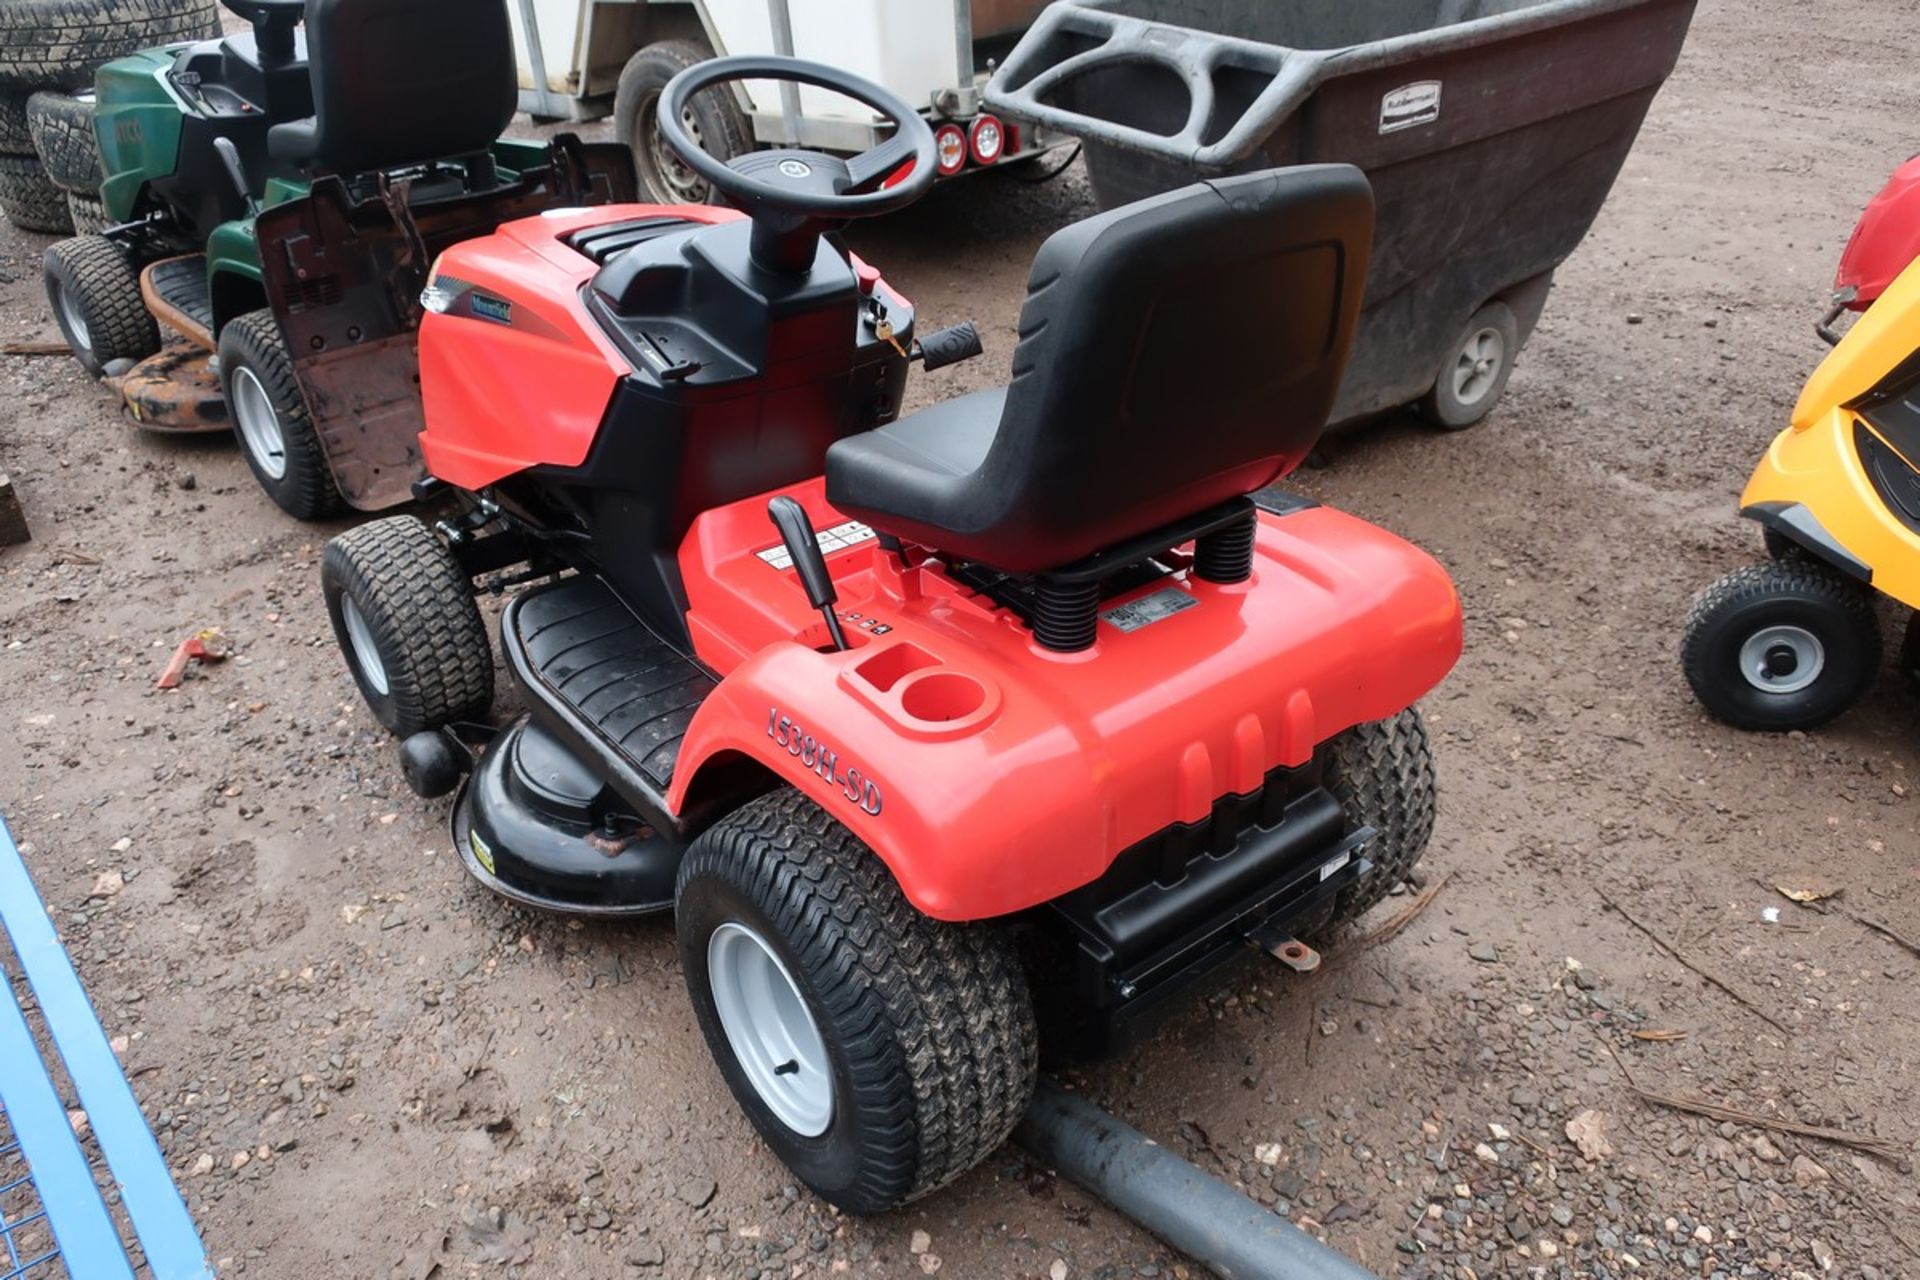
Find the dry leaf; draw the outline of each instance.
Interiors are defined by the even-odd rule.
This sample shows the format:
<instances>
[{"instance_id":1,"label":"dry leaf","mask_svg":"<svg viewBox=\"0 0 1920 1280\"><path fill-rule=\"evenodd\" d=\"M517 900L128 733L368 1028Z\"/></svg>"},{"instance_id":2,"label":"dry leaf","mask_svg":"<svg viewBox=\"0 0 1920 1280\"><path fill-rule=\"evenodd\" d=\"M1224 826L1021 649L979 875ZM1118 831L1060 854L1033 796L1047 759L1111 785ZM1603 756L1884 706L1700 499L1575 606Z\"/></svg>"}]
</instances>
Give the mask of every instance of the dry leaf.
<instances>
[{"instance_id":1,"label":"dry leaf","mask_svg":"<svg viewBox=\"0 0 1920 1280\"><path fill-rule=\"evenodd\" d=\"M1632 1032L1634 1038L1645 1041L1663 1042L1676 1041L1687 1038L1689 1032L1683 1029L1645 1029Z\"/></svg>"},{"instance_id":2,"label":"dry leaf","mask_svg":"<svg viewBox=\"0 0 1920 1280\"><path fill-rule=\"evenodd\" d=\"M1567 1138L1575 1144L1583 1156L1590 1160L1599 1160L1611 1154L1612 1149L1605 1136L1604 1129L1606 1118L1603 1112L1590 1108L1580 1112L1566 1123L1565 1130Z\"/></svg>"},{"instance_id":3,"label":"dry leaf","mask_svg":"<svg viewBox=\"0 0 1920 1280\"><path fill-rule=\"evenodd\" d=\"M1773 885L1780 894L1797 903L1806 904L1820 901L1836 896L1841 892L1841 888L1823 880L1813 879L1794 885L1778 882Z\"/></svg>"}]
</instances>

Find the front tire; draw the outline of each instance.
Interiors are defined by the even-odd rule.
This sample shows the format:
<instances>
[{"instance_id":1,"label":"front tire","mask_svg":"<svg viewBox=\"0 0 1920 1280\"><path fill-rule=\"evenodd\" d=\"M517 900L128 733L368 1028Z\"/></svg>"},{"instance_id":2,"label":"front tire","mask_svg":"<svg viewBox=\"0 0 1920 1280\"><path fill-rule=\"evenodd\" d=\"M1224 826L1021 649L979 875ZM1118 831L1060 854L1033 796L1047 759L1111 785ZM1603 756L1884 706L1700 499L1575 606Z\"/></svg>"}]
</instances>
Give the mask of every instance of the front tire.
<instances>
[{"instance_id":1,"label":"front tire","mask_svg":"<svg viewBox=\"0 0 1920 1280\"><path fill-rule=\"evenodd\" d=\"M222 331L218 343L221 385L242 451L259 484L285 512L299 520L316 521L338 513L345 505L317 437L286 346L271 311L263 309L234 318Z\"/></svg>"},{"instance_id":2,"label":"front tire","mask_svg":"<svg viewBox=\"0 0 1920 1280\"><path fill-rule=\"evenodd\" d=\"M1712 715L1737 728L1778 732L1814 728L1840 715L1861 697L1873 679L1881 659L1881 639L1871 590L1824 564L1800 556L1739 568L1699 594L1686 621L1681 655L1684 673L1697 698Z\"/></svg>"},{"instance_id":3,"label":"front tire","mask_svg":"<svg viewBox=\"0 0 1920 1280\"><path fill-rule=\"evenodd\" d=\"M1037 1038L1029 991L1009 939L994 925L937 922L913 909L883 863L846 828L792 788L782 788L745 805L697 837L681 866L676 897L676 927L685 977L700 1026L733 1095L776 1155L819 1196L850 1213L878 1213L935 1190L975 1166L1007 1138L1030 1100L1037 1069Z\"/></svg>"},{"instance_id":4,"label":"front tire","mask_svg":"<svg viewBox=\"0 0 1920 1280\"><path fill-rule=\"evenodd\" d=\"M713 200L712 186L678 158L666 143L656 120L661 91L676 73L714 57L710 49L690 40L665 40L643 47L629 59L618 80L613 115L615 137L632 150L644 198L663 204L707 204ZM709 154L724 162L754 149L753 135L736 101L723 86L696 94L682 119L689 132Z\"/></svg>"},{"instance_id":5,"label":"front tire","mask_svg":"<svg viewBox=\"0 0 1920 1280\"><path fill-rule=\"evenodd\" d=\"M1442 363L1436 382L1420 405L1421 412L1433 424L1449 431L1463 430L1479 423L1491 412L1503 394L1520 348L1518 321L1505 302L1493 301L1480 308L1469 320Z\"/></svg>"},{"instance_id":6,"label":"front tire","mask_svg":"<svg viewBox=\"0 0 1920 1280\"><path fill-rule=\"evenodd\" d=\"M1436 812L1437 785L1429 736L1418 708L1409 708L1388 719L1355 725L1339 734L1329 744L1324 783L1340 803L1351 824L1372 826L1377 833L1365 854L1375 864L1372 872L1340 893L1330 918L1316 932L1323 937L1352 922L1388 895L1392 888L1407 878L1423 854L1431 836Z\"/></svg>"},{"instance_id":7,"label":"front tire","mask_svg":"<svg viewBox=\"0 0 1920 1280\"><path fill-rule=\"evenodd\" d=\"M335 636L352 675L376 720L401 738L458 722L482 719L492 705L494 685L491 645L468 578L442 540L416 516L404 515L369 522L330 539L322 556L322 589Z\"/></svg>"},{"instance_id":8,"label":"front tire","mask_svg":"<svg viewBox=\"0 0 1920 1280\"><path fill-rule=\"evenodd\" d=\"M100 377L108 365L121 360L140 361L160 350L160 333L142 298L137 271L117 245L100 234L87 234L52 244L43 257L44 278L50 306L57 323L77 360L92 374Z\"/></svg>"}]
</instances>

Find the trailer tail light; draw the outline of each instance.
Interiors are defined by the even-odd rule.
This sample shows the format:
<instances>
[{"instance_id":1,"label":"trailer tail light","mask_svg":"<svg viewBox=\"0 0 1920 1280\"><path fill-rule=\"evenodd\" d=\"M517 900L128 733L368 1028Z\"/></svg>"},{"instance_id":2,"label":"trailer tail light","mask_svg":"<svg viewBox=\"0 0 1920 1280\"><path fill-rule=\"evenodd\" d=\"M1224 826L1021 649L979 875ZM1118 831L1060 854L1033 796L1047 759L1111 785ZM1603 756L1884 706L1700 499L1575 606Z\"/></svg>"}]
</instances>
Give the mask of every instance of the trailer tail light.
<instances>
[{"instance_id":1,"label":"trailer tail light","mask_svg":"<svg viewBox=\"0 0 1920 1280\"><path fill-rule=\"evenodd\" d=\"M968 152L968 142L966 136L956 124L942 124L935 132L936 151L938 172L940 176L947 177L958 173L965 165Z\"/></svg>"},{"instance_id":2,"label":"trailer tail light","mask_svg":"<svg viewBox=\"0 0 1920 1280\"><path fill-rule=\"evenodd\" d=\"M968 131L969 148L974 161L981 165L990 165L997 161L1004 152L1006 141L1005 129L998 117L983 112L973 120Z\"/></svg>"}]
</instances>

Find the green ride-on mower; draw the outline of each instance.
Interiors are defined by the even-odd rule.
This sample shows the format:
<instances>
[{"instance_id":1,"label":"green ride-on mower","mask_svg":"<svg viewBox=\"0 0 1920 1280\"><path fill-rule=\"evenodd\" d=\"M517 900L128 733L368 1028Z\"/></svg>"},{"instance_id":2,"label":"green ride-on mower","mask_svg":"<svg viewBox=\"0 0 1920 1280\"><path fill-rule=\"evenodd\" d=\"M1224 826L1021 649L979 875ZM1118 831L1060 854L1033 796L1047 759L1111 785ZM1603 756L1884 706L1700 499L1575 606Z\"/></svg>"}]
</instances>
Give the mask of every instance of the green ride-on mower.
<instances>
[{"instance_id":1,"label":"green ride-on mower","mask_svg":"<svg viewBox=\"0 0 1920 1280\"><path fill-rule=\"evenodd\" d=\"M233 431L261 487L293 517L319 520L347 507L374 512L409 500L420 469L417 436L422 424L414 348L420 293L434 257L452 243L547 209L630 201L636 192L630 156L619 146L500 139L517 101L510 29L504 0L225 0L252 31L146 50L102 65L96 77L94 125L104 166L105 230L56 242L44 256L47 291L55 319L80 363L119 389L141 426L164 432Z\"/></svg>"}]
</instances>

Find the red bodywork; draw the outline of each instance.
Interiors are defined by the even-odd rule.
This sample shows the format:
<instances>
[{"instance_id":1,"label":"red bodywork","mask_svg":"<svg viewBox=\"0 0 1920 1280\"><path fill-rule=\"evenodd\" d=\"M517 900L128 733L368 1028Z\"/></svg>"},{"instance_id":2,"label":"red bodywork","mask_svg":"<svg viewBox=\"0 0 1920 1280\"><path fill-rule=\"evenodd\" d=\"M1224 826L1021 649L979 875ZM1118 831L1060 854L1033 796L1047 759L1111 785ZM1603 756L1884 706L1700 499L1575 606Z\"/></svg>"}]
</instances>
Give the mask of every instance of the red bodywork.
<instances>
[{"instance_id":1,"label":"red bodywork","mask_svg":"<svg viewBox=\"0 0 1920 1280\"><path fill-rule=\"evenodd\" d=\"M1847 304L1852 310L1863 311L1920 255L1920 155L1899 167L1885 187L1867 204L1841 258L1835 280L1836 295L1854 291Z\"/></svg>"},{"instance_id":2,"label":"red bodywork","mask_svg":"<svg viewBox=\"0 0 1920 1280\"><path fill-rule=\"evenodd\" d=\"M826 631L792 569L779 567L765 494L699 515L678 551L696 657L724 679L696 712L680 752L667 802L680 813L714 765L751 757L813 798L877 851L917 909L942 920L987 919L1040 904L1097 879L1123 849L1171 825L1201 821L1219 796L1257 791L1270 769L1307 763L1320 743L1351 725L1396 714L1433 689L1457 660L1463 639L1459 600L1444 570L1425 553L1382 529L1324 506L1261 519L1252 581L1221 587L1181 573L1107 602L1107 611L1147 598L1131 620L1161 614L1129 631L1103 620L1093 649L1068 655L1039 648L1014 613L952 579L936 560L908 567L826 504L819 479L791 488L823 535L852 649L821 653ZM523 221L449 251L437 270L514 301L515 329L428 314L420 332L427 464L437 477L474 490L530 464L583 458L625 364L589 317L579 294L594 265L555 239L583 225L658 211L628 207ZM539 333L518 332L521 314L537 314ZM672 211L683 216L726 217L710 209Z\"/></svg>"}]
</instances>

